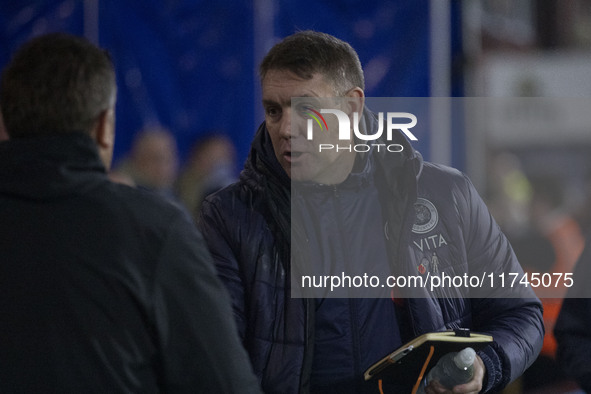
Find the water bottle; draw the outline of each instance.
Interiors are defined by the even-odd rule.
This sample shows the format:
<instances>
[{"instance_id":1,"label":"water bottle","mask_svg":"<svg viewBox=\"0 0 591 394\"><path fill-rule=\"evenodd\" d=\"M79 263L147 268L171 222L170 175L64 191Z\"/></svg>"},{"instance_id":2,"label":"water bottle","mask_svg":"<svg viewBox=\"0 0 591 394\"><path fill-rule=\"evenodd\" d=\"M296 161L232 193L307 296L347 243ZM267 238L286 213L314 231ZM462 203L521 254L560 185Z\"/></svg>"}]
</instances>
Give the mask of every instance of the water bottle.
<instances>
[{"instance_id":1,"label":"water bottle","mask_svg":"<svg viewBox=\"0 0 591 394\"><path fill-rule=\"evenodd\" d=\"M475 357L475 352L472 348L468 347L459 352L446 353L429 372L426 377L422 382L417 393L421 394L425 393L424 389L431 381L435 380L448 389L450 389L457 385L465 383L471 380L473 376L473 365Z\"/></svg>"}]
</instances>

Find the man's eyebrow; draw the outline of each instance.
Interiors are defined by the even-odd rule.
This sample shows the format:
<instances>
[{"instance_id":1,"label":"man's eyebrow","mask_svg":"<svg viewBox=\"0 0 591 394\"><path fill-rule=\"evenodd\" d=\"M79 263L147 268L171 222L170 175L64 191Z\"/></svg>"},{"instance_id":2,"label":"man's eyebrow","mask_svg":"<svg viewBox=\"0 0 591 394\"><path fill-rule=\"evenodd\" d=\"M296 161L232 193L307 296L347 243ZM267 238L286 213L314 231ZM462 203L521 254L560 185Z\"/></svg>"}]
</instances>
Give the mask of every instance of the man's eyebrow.
<instances>
[{"instance_id":1,"label":"man's eyebrow","mask_svg":"<svg viewBox=\"0 0 591 394\"><path fill-rule=\"evenodd\" d=\"M288 100L282 103L278 103L277 101L269 99L263 99L262 102L263 106L290 106L291 104L291 99Z\"/></svg>"},{"instance_id":2,"label":"man's eyebrow","mask_svg":"<svg viewBox=\"0 0 591 394\"><path fill-rule=\"evenodd\" d=\"M303 95L292 97L292 99L295 98L311 98L317 100L319 99L319 97L315 95L309 94L303 94Z\"/></svg>"},{"instance_id":3,"label":"man's eyebrow","mask_svg":"<svg viewBox=\"0 0 591 394\"><path fill-rule=\"evenodd\" d=\"M271 105L277 105L278 103L276 101L267 99L263 99L262 102L262 103L264 106Z\"/></svg>"},{"instance_id":4,"label":"man's eyebrow","mask_svg":"<svg viewBox=\"0 0 591 394\"><path fill-rule=\"evenodd\" d=\"M262 101L262 105L265 106L291 106L293 97L294 98L311 98L318 99L318 96L309 94L305 94L301 95L292 97L287 101L283 102L285 103L280 104L276 101L271 99L263 99Z\"/></svg>"}]
</instances>

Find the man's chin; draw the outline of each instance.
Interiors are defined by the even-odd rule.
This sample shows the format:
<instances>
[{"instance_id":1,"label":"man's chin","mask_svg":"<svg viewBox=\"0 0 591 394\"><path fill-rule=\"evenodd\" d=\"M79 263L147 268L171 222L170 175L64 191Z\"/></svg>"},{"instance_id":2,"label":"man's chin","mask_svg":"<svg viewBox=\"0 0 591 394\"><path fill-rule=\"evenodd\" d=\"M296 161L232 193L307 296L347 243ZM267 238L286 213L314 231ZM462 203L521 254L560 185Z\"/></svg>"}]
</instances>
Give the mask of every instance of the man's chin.
<instances>
[{"instance_id":1,"label":"man's chin","mask_svg":"<svg viewBox=\"0 0 591 394\"><path fill-rule=\"evenodd\" d=\"M313 178L312 174L308 171L307 171L300 169L293 169L292 167L291 173L289 174L292 182L308 182L313 180Z\"/></svg>"}]
</instances>

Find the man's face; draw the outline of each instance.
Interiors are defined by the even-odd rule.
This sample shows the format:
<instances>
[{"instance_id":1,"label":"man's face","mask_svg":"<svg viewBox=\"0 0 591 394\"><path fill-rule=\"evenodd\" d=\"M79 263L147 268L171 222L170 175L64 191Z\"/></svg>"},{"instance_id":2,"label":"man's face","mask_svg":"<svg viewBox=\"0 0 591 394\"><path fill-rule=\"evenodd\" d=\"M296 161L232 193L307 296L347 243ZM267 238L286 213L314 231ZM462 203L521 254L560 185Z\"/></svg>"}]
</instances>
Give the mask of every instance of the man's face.
<instances>
[{"instance_id":1,"label":"man's face","mask_svg":"<svg viewBox=\"0 0 591 394\"><path fill-rule=\"evenodd\" d=\"M316 74L310 79L306 80L289 71L279 70L269 70L262 82L262 95L266 124L277 159L290 178L295 181L308 181L325 184L336 184L342 182L348 175L352 169L356 154L347 150L334 150L318 152L318 144L325 142L334 144L338 129L338 123L336 117L331 115L325 117L328 128L322 132L319 128L314 130L314 141L308 141L306 131L306 120L301 113L292 113L291 102L292 97L309 97L311 107L320 102L328 102L320 98L335 97L335 90L328 81L320 74ZM340 143L346 144L347 140Z\"/></svg>"}]
</instances>

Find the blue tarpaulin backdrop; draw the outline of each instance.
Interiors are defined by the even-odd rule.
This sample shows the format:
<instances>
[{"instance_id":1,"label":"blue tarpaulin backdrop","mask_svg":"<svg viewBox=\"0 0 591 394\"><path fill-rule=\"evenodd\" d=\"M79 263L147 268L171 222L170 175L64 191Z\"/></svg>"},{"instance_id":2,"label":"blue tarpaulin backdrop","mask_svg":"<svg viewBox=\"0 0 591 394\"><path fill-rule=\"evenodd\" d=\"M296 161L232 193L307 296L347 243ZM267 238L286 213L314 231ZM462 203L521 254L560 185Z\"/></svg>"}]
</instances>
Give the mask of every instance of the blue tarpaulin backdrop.
<instances>
[{"instance_id":1,"label":"blue tarpaulin backdrop","mask_svg":"<svg viewBox=\"0 0 591 394\"><path fill-rule=\"evenodd\" d=\"M366 95L376 97L429 96L429 0L407 0L277 1L267 0L218 2L207 0L103 0L48 0L35 1L1 2L0 7L0 66L4 66L15 49L32 36L53 31L62 31L88 36L110 52L116 66L118 85L116 159L127 153L135 133L147 124L161 124L171 129L177 137L182 158L186 156L192 143L202 134L213 131L228 133L236 144L241 162L246 158L253 133L262 120L256 68L262 56L276 40L297 30L312 29L327 32L347 41L358 51L366 73ZM415 146L425 153L429 149L428 138L422 138ZM454 152L455 165L463 163Z\"/></svg>"}]
</instances>

